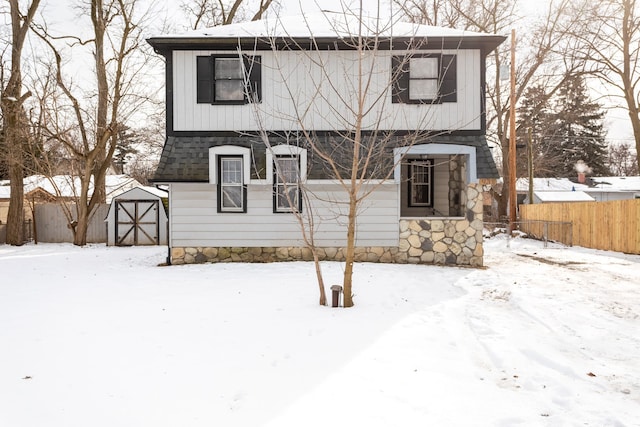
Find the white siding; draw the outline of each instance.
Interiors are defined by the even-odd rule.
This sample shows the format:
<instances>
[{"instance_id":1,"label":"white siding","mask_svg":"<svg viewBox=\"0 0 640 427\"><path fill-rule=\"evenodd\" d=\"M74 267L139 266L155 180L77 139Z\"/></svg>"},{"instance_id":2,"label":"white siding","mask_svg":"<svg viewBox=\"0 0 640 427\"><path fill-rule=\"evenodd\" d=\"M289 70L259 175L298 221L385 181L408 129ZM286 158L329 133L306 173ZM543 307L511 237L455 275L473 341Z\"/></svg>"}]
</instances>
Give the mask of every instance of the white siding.
<instances>
[{"instance_id":1,"label":"white siding","mask_svg":"<svg viewBox=\"0 0 640 427\"><path fill-rule=\"evenodd\" d=\"M173 51L174 131L279 130L298 130L302 121L307 129L322 130L353 129L351 106L355 106L358 90L358 72L357 51L312 52L300 51L260 51L255 53L262 57L262 102L258 104L234 105L196 104L196 56L223 52L207 51ZM363 75L370 88L366 93L368 106L375 104L365 120L365 128L399 129L478 130L481 126L480 107L481 103L480 72L481 56L479 50L446 50L441 53L457 55L457 102L427 105L392 104L389 86L391 75L391 55L406 55L406 51L380 51L367 57L363 64Z\"/></svg>"},{"instance_id":2,"label":"white siding","mask_svg":"<svg viewBox=\"0 0 640 427\"><path fill-rule=\"evenodd\" d=\"M301 232L293 214L273 213L272 186L248 185L247 213L217 213L216 202L216 186L208 184L171 184L170 222L171 247L262 247L303 246ZM357 246L397 246L399 237L398 224L398 193L396 184L383 184L362 203L357 222ZM312 184L309 188L315 214L316 230L315 238L317 246L345 246L347 205L336 202L346 201L346 195L338 185Z\"/></svg>"}]
</instances>

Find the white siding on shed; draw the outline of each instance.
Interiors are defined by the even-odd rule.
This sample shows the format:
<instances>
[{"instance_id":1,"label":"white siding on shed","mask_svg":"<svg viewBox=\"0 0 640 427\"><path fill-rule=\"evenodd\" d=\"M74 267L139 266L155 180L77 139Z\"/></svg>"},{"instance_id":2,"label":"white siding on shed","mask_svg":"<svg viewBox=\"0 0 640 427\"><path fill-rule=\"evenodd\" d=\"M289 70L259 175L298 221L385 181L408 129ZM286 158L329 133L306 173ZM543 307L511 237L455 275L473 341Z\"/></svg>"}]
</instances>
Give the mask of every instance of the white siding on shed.
<instances>
[{"instance_id":1,"label":"white siding on shed","mask_svg":"<svg viewBox=\"0 0 640 427\"><path fill-rule=\"evenodd\" d=\"M170 219L171 247L272 247L303 246L301 232L293 214L273 213L272 186L250 184L247 189L247 213L217 213L216 202L216 186L208 184L181 184L173 183L171 187ZM398 196L397 185L384 183L363 201L357 220L357 246L397 246L399 237L398 224ZM311 193L316 225L315 243L321 247L344 246L346 233L347 194L336 184L310 184L308 189Z\"/></svg>"},{"instance_id":2,"label":"white siding on shed","mask_svg":"<svg viewBox=\"0 0 640 427\"><path fill-rule=\"evenodd\" d=\"M296 117L296 110L305 115L303 121L306 129L323 130L350 129L353 115L345 103L355 105L357 93L357 51L310 52L306 51L256 51L262 60L262 102L258 104L232 105L196 104L196 57L229 52L203 51L173 51L173 126L175 131L278 130L299 130L300 126ZM369 54L364 64L365 79L371 78L369 91L366 95L370 106L377 99L376 105L365 119L365 129L411 130L416 129L460 130L479 130L481 126L481 94L480 79L481 55L478 49L460 49L462 50L423 51L419 53L440 53L457 55L457 102L428 105L392 104L390 91L391 69L391 56L404 55L407 51L379 51ZM384 94L378 101L378 94Z\"/></svg>"}]
</instances>

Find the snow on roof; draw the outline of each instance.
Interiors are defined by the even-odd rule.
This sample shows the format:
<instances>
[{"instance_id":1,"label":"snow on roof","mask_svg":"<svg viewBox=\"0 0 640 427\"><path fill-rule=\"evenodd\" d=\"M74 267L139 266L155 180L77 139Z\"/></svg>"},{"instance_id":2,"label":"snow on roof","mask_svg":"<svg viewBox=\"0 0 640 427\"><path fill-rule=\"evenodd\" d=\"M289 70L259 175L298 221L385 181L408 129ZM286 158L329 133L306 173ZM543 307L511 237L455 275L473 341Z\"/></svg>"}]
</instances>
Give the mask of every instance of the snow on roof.
<instances>
[{"instance_id":1,"label":"snow on roof","mask_svg":"<svg viewBox=\"0 0 640 427\"><path fill-rule=\"evenodd\" d=\"M579 202L594 201L594 198L582 191L537 191L533 194L542 202Z\"/></svg>"},{"instance_id":2,"label":"snow on roof","mask_svg":"<svg viewBox=\"0 0 640 427\"><path fill-rule=\"evenodd\" d=\"M534 191L565 191L584 190L590 188L586 185L573 182L566 178L534 178L533 185L534 183ZM529 182L528 178L519 178L516 182L516 192L527 192L529 187Z\"/></svg>"},{"instance_id":3,"label":"snow on roof","mask_svg":"<svg viewBox=\"0 0 640 427\"><path fill-rule=\"evenodd\" d=\"M152 194L161 198L167 198L168 196L168 191L163 190L156 187L148 186L142 186L138 187Z\"/></svg>"},{"instance_id":4,"label":"snow on roof","mask_svg":"<svg viewBox=\"0 0 640 427\"><path fill-rule=\"evenodd\" d=\"M55 197L70 198L78 197L81 187L79 177L73 177L69 175L59 175L48 177L41 175L33 175L28 177L24 178L24 192L27 194L39 188L47 192ZM136 180L126 175L106 175L105 180L106 194L107 204L114 197L124 192L142 185ZM10 189L8 185L0 185L0 198L5 198L4 194L6 191L6 198L10 198ZM93 193L93 179L90 185L89 194Z\"/></svg>"},{"instance_id":5,"label":"snow on roof","mask_svg":"<svg viewBox=\"0 0 640 427\"><path fill-rule=\"evenodd\" d=\"M200 29L180 34L164 35L157 38L252 38L261 37L310 38L310 37L321 38L349 37L359 34L365 37L467 37L471 36L480 37L496 37L495 35L483 33L417 24L367 16L361 17L352 13L342 13L326 11L322 12L291 16L275 16L256 21L245 22Z\"/></svg>"},{"instance_id":6,"label":"snow on roof","mask_svg":"<svg viewBox=\"0 0 640 427\"><path fill-rule=\"evenodd\" d=\"M577 191L581 190L589 192L640 192L640 176L631 176L629 177L593 177L589 179L596 186L591 186L574 182L566 178L534 178L534 191ZM516 183L517 192L528 192L528 178L519 178Z\"/></svg>"},{"instance_id":7,"label":"snow on roof","mask_svg":"<svg viewBox=\"0 0 640 427\"><path fill-rule=\"evenodd\" d=\"M635 192L640 191L640 176L630 176L626 177L595 177L591 179L596 183L595 187L598 189L613 191Z\"/></svg>"}]
</instances>

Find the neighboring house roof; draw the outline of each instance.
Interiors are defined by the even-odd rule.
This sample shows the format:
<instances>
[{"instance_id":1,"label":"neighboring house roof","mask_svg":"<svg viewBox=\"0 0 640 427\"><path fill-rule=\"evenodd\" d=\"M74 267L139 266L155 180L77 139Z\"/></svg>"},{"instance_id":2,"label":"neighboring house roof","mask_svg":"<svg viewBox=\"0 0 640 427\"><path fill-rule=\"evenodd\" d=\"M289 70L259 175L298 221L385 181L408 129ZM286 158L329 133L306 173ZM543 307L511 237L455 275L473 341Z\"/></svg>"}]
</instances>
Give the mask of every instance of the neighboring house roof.
<instances>
[{"instance_id":1,"label":"neighboring house roof","mask_svg":"<svg viewBox=\"0 0 640 427\"><path fill-rule=\"evenodd\" d=\"M345 42L345 40L359 34L369 38L376 37L386 39L426 39L427 44L436 44L439 48L448 47L442 44L454 44L454 47L463 48L467 43L480 44L491 51L507 38L497 35L424 25L365 16L361 17L351 13L321 12L294 16L275 16L259 20L201 29L181 34L161 35L147 40L153 47L171 46L178 47L183 45L220 43L229 44L240 44L259 39L266 44L273 42L281 43L285 40L313 40L322 43L322 39Z\"/></svg>"},{"instance_id":2,"label":"neighboring house roof","mask_svg":"<svg viewBox=\"0 0 640 427\"><path fill-rule=\"evenodd\" d=\"M152 181L157 182L209 182L209 158L208 151L210 147L225 145L247 145L246 136L197 136L169 136L165 144L158 167ZM493 179L499 176L489 148L484 137L480 136L437 136L418 143L457 144L476 147L477 177L481 179ZM321 179L326 177L323 172L323 166L320 161L312 156L310 160L311 164L308 177L312 179ZM250 147L254 154L255 161L259 162L265 159L265 155L258 155L266 152L264 142L257 136L254 141L250 141ZM252 171L252 178L263 177L259 174L266 170L265 165L257 163ZM331 136L325 135L317 135L316 139L319 144L328 144ZM270 137L271 144L275 145L286 142L284 138ZM399 135L398 140L403 139Z\"/></svg>"},{"instance_id":3,"label":"neighboring house roof","mask_svg":"<svg viewBox=\"0 0 640 427\"><path fill-rule=\"evenodd\" d=\"M602 192L640 192L640 176L633 176L629 177L592 177L587 181L592 185L578 183L566 178L534 178L534 191L573 191ZM516 183L517 192L528 192L529 178L519 178Z\"/></svg>"},{"instance_id":4,"label":"neighboring house roof","mask_svg":"<svg viewBox=\"0 0 640 427\"><path fill-rule=\"evenodd\" d=\"M595 177L591 179L594 185L594 188L605 190L609 190L631 192L640 192L640 176L630 176L626 177Z\"/></svg>"},{"instance_id":5,"label":"neighboring house roof","mask_svg":"<svg viewBox=\"0 0 640 427\"><path fill-rule=\"evenodd\" d=\"M533 183L533 187L534 191L564 191L564 192L581 190L589 188L587 185L573 182L567 178L534 178ZM516 192L527 192L529 189L529 178L518 178L516 182Z\"/></svg>"},{"instance_id":6,"label":"neighboring house roof","mask_svg":"<svg viewBox=\"0 0 640 427\"><path fill-rule=\"evenodd\" d=\"M54 198L69 199L73 199L79 195L80 187L80 178L67 175L58 175L50 177L46 177L42 175L35 175L24 178L24 190L25 196L33 192L46 192ZM133 188L142 185L136 180L126 175L106 175L105 180L106 194L107 204L115 196ZM3 198L6 192L6 198L10 198L10 192L9 181L5 183L0 181L0 198ZM89 195L93 193L93 181L91 181Z\"/></svg>"},{"instance_id":7,"label":"neighboring house roof","mask_svg":"<svg viewBox=\"0 0 640 427\"><path fill-rule=\"evenodd\" d=\"M594 199L586 193L582 191L535 191L533 196L543 203L558 202L579 202L594 201Z\"/></svg>"}]
</instances>

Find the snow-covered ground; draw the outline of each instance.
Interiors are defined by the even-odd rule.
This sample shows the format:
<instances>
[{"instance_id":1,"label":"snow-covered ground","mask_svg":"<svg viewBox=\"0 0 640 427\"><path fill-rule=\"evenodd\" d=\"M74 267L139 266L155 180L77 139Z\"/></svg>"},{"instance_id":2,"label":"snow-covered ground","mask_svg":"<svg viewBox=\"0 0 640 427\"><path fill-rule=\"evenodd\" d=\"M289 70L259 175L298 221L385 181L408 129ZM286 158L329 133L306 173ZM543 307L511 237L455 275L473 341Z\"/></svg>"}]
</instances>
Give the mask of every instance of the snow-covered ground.
<instances>
[{"instance_id":1,"label":"snow-covered ground","mask_svg":"<svg viewBox=\"0 0 640 427\"><path fill-rule=\"evenodd\" d=\"M223 264L161 267L167 248L124 248L43 244L20 247L0 246L0 426L17 427L306 426L640 426L640 257L578 248L545 247L537 241L496 237L485 242L487 269L400 265L358 264L354 275L356 306L350 309L319 307L314 272L311 263ZM326 262L323 266L327 285L341 283L342 264Z\"/></svg>"}]
</instances>

